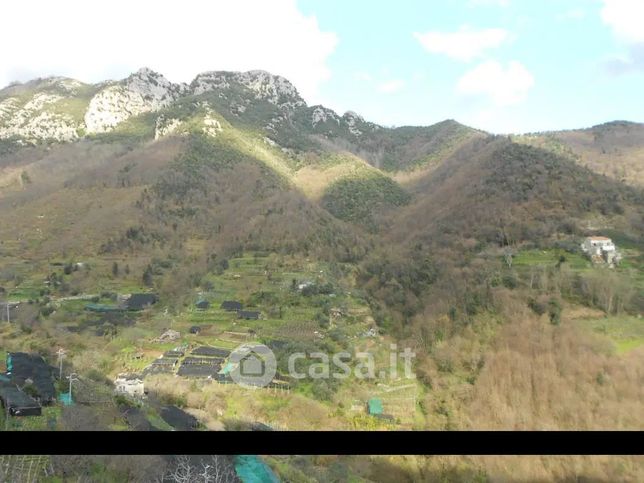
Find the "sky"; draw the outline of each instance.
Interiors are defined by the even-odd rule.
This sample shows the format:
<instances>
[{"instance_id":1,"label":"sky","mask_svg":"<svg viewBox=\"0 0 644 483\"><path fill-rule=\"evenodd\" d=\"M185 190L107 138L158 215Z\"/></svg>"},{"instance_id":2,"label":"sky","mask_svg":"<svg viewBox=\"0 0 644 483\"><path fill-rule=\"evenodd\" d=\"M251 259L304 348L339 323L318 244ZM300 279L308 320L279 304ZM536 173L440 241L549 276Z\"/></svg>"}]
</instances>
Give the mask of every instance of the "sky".
<instances>
[{"instance_id":1,"label":"sky","mask_svg":"<svg viewBox=\"0 0 644 483\"><path fill-rule=\"evenodd\" d=\"M263 69L291 80L309 104L322 104L341 113L352 109L368 120L387 126L429 125L448 118L497 134L580 128L615 120L644 121L644 0L400 0L382 3L369 0L136 0L93 1L89 0L24 0L3 4L0 15L3 21L0 30L0 86L37 77L62 75L88 82L122 78L146 65L175 82L189 82L202 71Z\"/></svg>"}]
</instances>

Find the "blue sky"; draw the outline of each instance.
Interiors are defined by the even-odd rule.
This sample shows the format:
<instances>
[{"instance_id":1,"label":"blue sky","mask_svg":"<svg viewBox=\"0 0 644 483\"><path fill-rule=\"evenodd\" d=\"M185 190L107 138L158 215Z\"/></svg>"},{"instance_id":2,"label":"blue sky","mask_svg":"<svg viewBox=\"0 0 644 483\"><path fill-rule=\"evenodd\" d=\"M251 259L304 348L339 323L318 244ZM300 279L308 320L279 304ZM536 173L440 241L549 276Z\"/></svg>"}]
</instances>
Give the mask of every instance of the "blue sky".
<instances>
[{"instance_id":1,"label":"blue sky","mask_svg":"<svg viewBox=\"0 0 644 483\"><path fill-rule=\"evenodd\" d=\"M644 57L638 65L627 56L644 40L628 30L628 18L638 14L644 30L644 11L636 5L617 5L616 21L608 22L601 16L607 2L589 0L487 1L458 0L440 1L405 0L390 2L324 0L300 0L298 4L305 15L315 15L321 30L335 32L339 41L327 62L332 77L320 84L319 95L322 102L341 111L351 109L368 119L387 125L430 124L448 118L494 132L519 132L584 127L616 119L644 121ZM490 29L503 32L490 42L492 46L466 58L457 51L449 53L449 43L468 42L467 36L444 36L443 52L425 48L414 34L469 32L479 33ZM524 75L503 77L512 61ZM459 81L473 69L468 88L459 87ZM484 38L470 35L469 42L484 44ZM615 63L629 68L611 69ZM482 63L488 67L476 70ZM494 86L485 88L486 81Z\"/></svg>"},{"instance_id":2,"label":"blue sky","mask_svg":"<svg viewBox=\"0 0 644 483\"><path fill-rule=\"evenodd\" d=\"M309 104L321 103L342 113L350 109L381 125L427 125L449 118L495 133L524 132L585 127L613 120L644 121L644 0L398 0L394 1L340 0L182 0L179 8L176 0L110 0L109 5L99 0L24 0L3 4L3 19L28 19L28 32L23 21L5 21L0 31L0 45L6 46L0 59L0 88L12 81L25 81L38 76L61 75L88 82L122 78L146 65L175 82L190 82L198 73L211 70L240 70L263 69L291 80Z\"/></svg>"}]
</instances>

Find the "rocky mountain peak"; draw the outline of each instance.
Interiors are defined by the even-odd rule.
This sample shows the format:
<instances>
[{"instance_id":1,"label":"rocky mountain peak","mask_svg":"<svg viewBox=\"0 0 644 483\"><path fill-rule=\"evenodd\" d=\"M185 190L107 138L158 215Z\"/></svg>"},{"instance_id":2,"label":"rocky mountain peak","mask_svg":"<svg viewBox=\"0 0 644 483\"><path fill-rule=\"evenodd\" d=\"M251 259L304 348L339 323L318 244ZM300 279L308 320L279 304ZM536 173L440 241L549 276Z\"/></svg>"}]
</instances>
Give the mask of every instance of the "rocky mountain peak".
<instances>
[{"instance_id":1,"label":"rocky mountain peak","mask_svg":"<svg viewBox=\"0 0 644 483\"><path fill-rule=\"evenodd\" d=\"M108 84L91 99L84 119L88 133L97 133L110 131L117 125L130 117L147 112L154 111L167 106L182 95L187 94L187 86L183 84L173 84L162 75L146 67L145 66L122 81Z\"/></svg>"},{"instance_id":2,"label":"rocky mountain peak","mask_svg":"<svg viewBox=\"0 0 644 483\"><path fill-rule=\"evenodd\" d=\"M199 74L191 84L193 94L200 94L207 91L228 89L235 84L245 87L254 93L256 99L261 99L283 108L293 108L307 105L293 84L284 77L261 70L253 70L245 72L212 71Z\"/></svg>"}]
</instances>

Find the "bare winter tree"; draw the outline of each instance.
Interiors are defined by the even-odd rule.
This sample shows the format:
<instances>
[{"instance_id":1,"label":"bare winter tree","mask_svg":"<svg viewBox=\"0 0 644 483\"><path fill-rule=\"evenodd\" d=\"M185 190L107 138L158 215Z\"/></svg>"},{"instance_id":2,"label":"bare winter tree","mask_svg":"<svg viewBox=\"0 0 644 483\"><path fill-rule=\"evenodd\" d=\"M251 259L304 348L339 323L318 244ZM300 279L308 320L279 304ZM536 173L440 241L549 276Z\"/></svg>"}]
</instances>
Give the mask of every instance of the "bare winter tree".
<instances>
[{"instance_id":1,"label":"bare winter tree","mask_svg":"<svg viewBox=\"0 0 644 483\"><path fill-rule=\"evenodd\" d=\"M214 455L203 458L198 461L191 461L188 456L182 455L177 457L175 464L170 467L159 483L237 483L240 481L236 474L232 465L224 456Z\"/></svg>"},{"instance_id":2,"label":"bare winter tree","mask_svg":"<svg viewBox=\"0 0 644 483\"><path fill-rule=\"evenodd\" d=\"M515 254L514 248L513 250L510 246L504 248L503 253L504 258L506 265L507 263L508 268L512 268L513 257Z\"/></svg>"},{"instance_id":3,"label":"bare winter tree","mask_svg":"<svg viewBox=\"0 0 644 483\"><path fill-rule=\"evenodd\" d=\"M160 456L153 455L52 455L53 473L58 477L62 477L64 481L73 481L77 483L92 483L97 481L95 473L97 467L102 468L119 481L124 481L142 483L149 483L159 481L172 481L160 479L166 467L164 459ZM1 482L14 480L6 480L0 479Z\"/></svg>"},{"instance_id":4,"label":"bare winter tree","mask_svg":"<svg viewBox=\"0 0 644 483\"><path fill-rule=\"evenodd\" d=\"M52 458L53 469L56 476L62 477L63 479L68 478L72 481L71 478L74 477L80 482L86 480L91 472L91 466L94 460L94 456L82 455L54 455Z\"/></svg>"}]
</instances>

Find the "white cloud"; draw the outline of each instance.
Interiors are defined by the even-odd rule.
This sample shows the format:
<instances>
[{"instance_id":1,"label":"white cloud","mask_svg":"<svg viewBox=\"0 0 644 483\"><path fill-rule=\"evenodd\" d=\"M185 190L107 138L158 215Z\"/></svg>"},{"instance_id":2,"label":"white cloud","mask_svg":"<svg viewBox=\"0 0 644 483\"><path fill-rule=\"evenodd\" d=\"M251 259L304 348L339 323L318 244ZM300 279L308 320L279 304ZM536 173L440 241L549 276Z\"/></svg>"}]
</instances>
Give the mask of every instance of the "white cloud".
<instances>
[{"instance_id":1,"label":"white cloud","mask_svg":"<svg viewBox=\"0 0 644 483\"><path fill-rule=\"evenodd\" d=\"M431 53L444 54L454 59L465 61L469 61L479 56L486 50L498 47L509 38L509 34L506 30L499 28L494 28L478 30L473 30L465 26L454 32L444 32L432 31L425 33L414 33L414 37L418 40L425 49Z\"/></svg>"},{"instance_id":2,"label":"white cloud","mask_svg":"<svg viewBox=\"0 0 644 483\"><path fill-rule=\"evenodd\" d=\"M630 45L626 54L615 56L607 59L600 64L606 73L613 75L620 75L640 72L644 71L644 42Z\"/></svg>"},{"instance_id":3,"label":"white cloud","mask_svg":"<svg viewBox=\"0 0 644 483\"><path fill-rule=\"evenodd\" d=\"M505 108L491 107L464 113L461 119L466 125L496 134L517 134L523 132L529 131L529 125L521 114L520 108L512 107L503 107Z\"/></svg>"},{"instance_id":4,"label":"white cloud","mask_svg":"<svg viewBox=\"0 0 644 483\"><path fill-rule=\"evenodd\" d=\"M374 79L373 78L368 72L363 71L359 71L354 74L354 76L355 80L365 82L370 82Z\"/></svg>"},{"instance_id":5,"label":"white cloud","mask_svg":"<svg viewBox=\"0 0 644 483\"><path fill-rule=\"evenodd\" d=\"M534 79L531 73L520 63L516 61L512 61L505 67L497 61L485 61L463 75L457 84L456 89L459 94L466 95L484 95L489 97L496 106L505 106L520 103L525 97L534 84Z\"/></svg>"},{"instance_id":6,"label":"white cloud","mask_svg":"<svg viewBox=\"0 0 644 483\"><path fill-rule=\"evenodd\" d=\"M510 5L510 0L469 0L468 5L471 6L495 6L506 7Z\"/></svg>"},{"instance_id":7,"label":"white cloud","mask_svg":"<svg viewBox=\"0 0 644 483\"><path fill-rule=\"evenodd\" d=\"M569 10L568 10L558 14L555 17L557 21L569 21L580 20L584 18L586 14L585 10L578 8L574 8Z\"/></svg>"},{"instance_id":8,"label":"white cloud","mask_svg":"<svg viewBox=\"0 0 644 483\"><path fill-rule=\"evenodd\" d=\"M292 81L307 101L315 101L320 84L331 76L326 61L339 42L335 33L321 31L315 16L305 16L298 8L295 0L281 0L270 2L259 0L241 0L232 2L224 0L141 1L114 0L110 2L23 0L3 4L0 45L4 46L0 63L0 88L13 80L27 80L36 76L64 75L88 82L95 82L108 78L122 78L144 65L158 71L173 81L190 81L197 73L209 70L240 70L263 69L283 76Z\"/></svg>"},{"instance_id":9,"label":"white cloud","mask_svg":"<svg viewBox=\"0 0 644 483\"><path fill-rule=\"evenodd\" d=\"M604 23L609 25L617 37L629 43L635 43L644 42L644 29L642 25L644 17L644 2L641 0L603 0L604 5L601 11L601 17Z\"/></svg>"},{"instance_id":10,"label":"white cloud","mask_svg":"<svg viewBox=\"0 0 644 483\"><path fill-rule=\"evenodd\" d=\"M616 55L600 63L604 71L612 75L620 75L644 71L644 28L642 28L642 19L644 19L644 2L640 0L603 0L604 5L601 11L601 17L604 23L610 27L617 38L623 42L626 52Z\"/></svg>"},{"instance_id":11,"label":"white cloud","mask_svg":"<svg viewBox=\"0 0 644 483\"><path fill-rule=\"evenodd\" d=\"M378 84L377 90L382 93L392 93L400 91L405 86L405 82L400 79L396 79L388 81Z\"/></svg>"}]
</instances>

